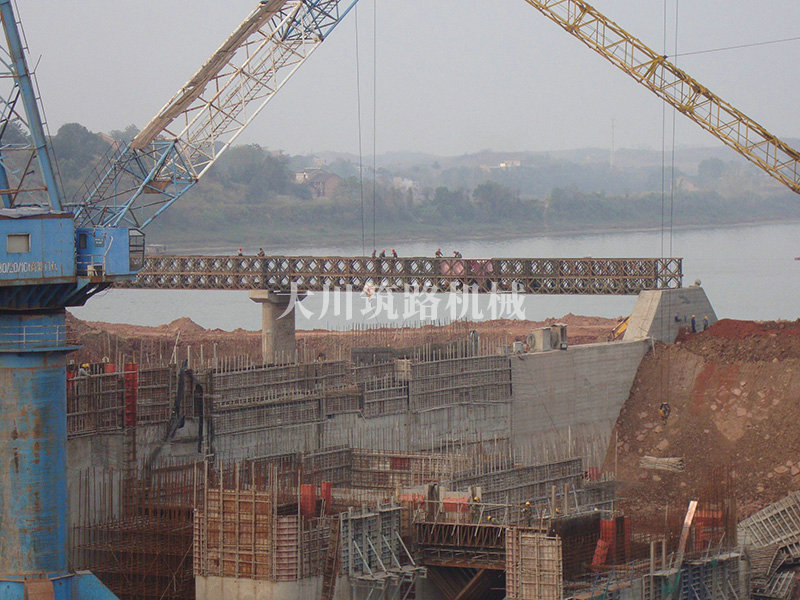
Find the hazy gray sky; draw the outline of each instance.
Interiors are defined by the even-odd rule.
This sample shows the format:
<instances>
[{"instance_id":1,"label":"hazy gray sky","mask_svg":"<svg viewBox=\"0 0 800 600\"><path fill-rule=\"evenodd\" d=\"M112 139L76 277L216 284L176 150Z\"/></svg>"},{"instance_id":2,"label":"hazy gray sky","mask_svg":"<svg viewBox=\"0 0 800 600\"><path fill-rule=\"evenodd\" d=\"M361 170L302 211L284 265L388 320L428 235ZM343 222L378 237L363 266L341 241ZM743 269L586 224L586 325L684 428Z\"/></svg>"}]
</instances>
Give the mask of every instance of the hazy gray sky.
<instances>
[{"instance_id":1,"label":"hazy gray sky","mask_svg":"<svg viewBox=\"0 0 800 600\"><path fill-rule=\"evenodd\" d=\"M410 150L444 154L460 154L488 148L498 150L547 150L589 146L610 147L611 121L616 121L616 147L661 146L661 101L521 0L361 0L358 5L365 154L372 150L372 74L373 12L377 4L377 152ZM106 131L134 123L141 128L256 4L258 0L82 0L75 2L35 0L18 3L34 63L41 56L37 72L52 133L65 122L80 122L95 131ZM357 152L355 14L351 13L239 140L293 153L328 150ZM800 137L800 113L797 109L797 76L800 41L783 44L678 58L678 64L713 91L778 135ZM680 2L678 30L679 53L798 36L800 4L797 0L695 0ZM659 51L663 45L663 0L594 0L596 8ZM683 145L715 145L714 137L680 116L676 143ZM674 23L669 24L669 47L673 45ZM676 0L667 0L671 22Z\"/></svg>"}]
</instances>

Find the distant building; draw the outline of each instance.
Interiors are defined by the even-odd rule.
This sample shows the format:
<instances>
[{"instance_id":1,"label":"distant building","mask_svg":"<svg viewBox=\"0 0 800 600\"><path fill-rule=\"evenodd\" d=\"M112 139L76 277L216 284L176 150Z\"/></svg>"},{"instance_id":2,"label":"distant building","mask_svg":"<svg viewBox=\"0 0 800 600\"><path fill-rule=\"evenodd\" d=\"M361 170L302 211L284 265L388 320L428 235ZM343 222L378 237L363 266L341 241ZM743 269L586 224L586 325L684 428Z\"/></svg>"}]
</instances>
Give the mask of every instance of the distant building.
<instances>
[{"instance_id":1,"label":"distant building","mask_svg":"<svg viewBox=\"0 0 800 600\"><path fill-rule=\"evenodd\" d=\"M296 182L302 184L307 184L312 189L314 198L330 198L342 183L342 178L336 175L320 169L306 169L295 174Z\"/></svg>"},{"instance_id":2,"label":"distant building","mask_svg":"<svg viewBox=\"0 0 800 600\"><path fill-rule=\"evenodd\" d=\"M418 181L398 176L394 176L391 180L391 186L396 190L400 190L406 193L411 200L415 202L422 198L422 187Z\"/></svg>"},{"instance_id":3,"label":"distant building","mask_svg":"<svg viewBox=\"0 0 800 600\"><path fill-rule=\"evenodd\" d=\"M508 169L517 168L521 167L521 160L509 160L500 163L499 168L504 170Z\"/></svg>"},{"instance_id":4,"label":"distant building","mask_svg":"<svg viewBox=\"0 0 800 600\"><path fill-rule=\"evenodd\" d=\"M506 160L508 161L503 161L496 165L490 165L484 164L480 165L480 169L485 172L489 172L499 170L508 170L518 168L522 166L521 160Z\"/></svg>"}]
</instances>

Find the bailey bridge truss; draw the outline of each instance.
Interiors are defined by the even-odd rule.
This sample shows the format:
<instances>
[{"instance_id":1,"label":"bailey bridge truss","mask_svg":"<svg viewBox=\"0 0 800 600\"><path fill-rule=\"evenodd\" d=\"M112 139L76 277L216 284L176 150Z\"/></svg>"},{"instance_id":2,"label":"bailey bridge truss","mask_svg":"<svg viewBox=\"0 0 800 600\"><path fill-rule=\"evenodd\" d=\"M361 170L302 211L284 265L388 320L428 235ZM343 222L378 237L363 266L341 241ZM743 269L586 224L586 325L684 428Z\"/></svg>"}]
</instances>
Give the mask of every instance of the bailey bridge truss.
<instances>
[{"instance_id":1,"label":"bailey bridge truss","mask_svg":"<svg viewBox=\"0 0 800 600\"><path fill-rule=\"evenodd\" d=\"M406 287L442 291L470 289L481 293L516 291L529 294L633 295L645 290L680 288L682 284L682 258L538 258L440 259L425 257L398 258L281 256L164 256L149 256L136 279L118 284L118 287L160 289L244 290L265 289L278 292L299 291L319 291L350 288L357 292L367 288L403 291Z\"/></svg>"}]
</instances>

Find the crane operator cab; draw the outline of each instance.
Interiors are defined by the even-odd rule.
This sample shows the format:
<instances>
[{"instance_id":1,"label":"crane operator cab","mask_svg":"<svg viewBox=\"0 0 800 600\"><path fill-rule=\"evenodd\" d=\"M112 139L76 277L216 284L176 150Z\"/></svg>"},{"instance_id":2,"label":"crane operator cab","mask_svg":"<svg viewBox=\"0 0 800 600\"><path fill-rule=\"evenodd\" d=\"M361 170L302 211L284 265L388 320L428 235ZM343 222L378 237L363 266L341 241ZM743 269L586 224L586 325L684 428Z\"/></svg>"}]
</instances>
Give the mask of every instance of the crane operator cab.
<instances>
[{"instance_id":1,"label":"crane operator cab","mask_svg":"<svg viewBox=\"0 0 800 600\"><path fill-rule=\"evenodd\" d=\"M100 227L96 228L78 227L75 232L75 244L77 275L82 276L107 278L134 276L142 267L144 263L144 234L137 229L121 227Z\"/></svg>"},{"instance_id":2,"label":"crane operator cab","mask_svg":"<svg viewBox=\"0 0 800 600\"><path fill-rule=\"evenodd\" d=\"M118 227L91 228L75 227L72 213L36 206L25 206L10 208L0 208L0 310L35 310L63 306L82 305L90 295L109 286L116 280L134 277L144 264L144 235L137 229Z\"/></svg>"}]
</instances>

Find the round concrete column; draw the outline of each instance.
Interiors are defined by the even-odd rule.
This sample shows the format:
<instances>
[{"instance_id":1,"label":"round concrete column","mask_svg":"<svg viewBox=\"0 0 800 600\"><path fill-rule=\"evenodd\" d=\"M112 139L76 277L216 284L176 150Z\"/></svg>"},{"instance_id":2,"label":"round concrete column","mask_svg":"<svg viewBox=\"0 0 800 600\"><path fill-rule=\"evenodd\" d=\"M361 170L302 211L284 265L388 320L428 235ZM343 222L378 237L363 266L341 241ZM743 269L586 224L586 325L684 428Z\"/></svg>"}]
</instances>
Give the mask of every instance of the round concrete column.
<instances>
[{"instance_id":1,"label":"round concrete column","mask_svg":"<svg viewBox=\"0 0 800 600\"><path fill-rule=\"evenodd\" d=\"M289 294L283 294L271 292L267 290L251 290L249 296L252 301L262 304L262 358L265 364L273 364L291 362L295 360L296 347L295 334L295 310L291 303L293 297ZM294 300L301 300L303 296L295 296Z\"/></svg>"}]
</instances>

